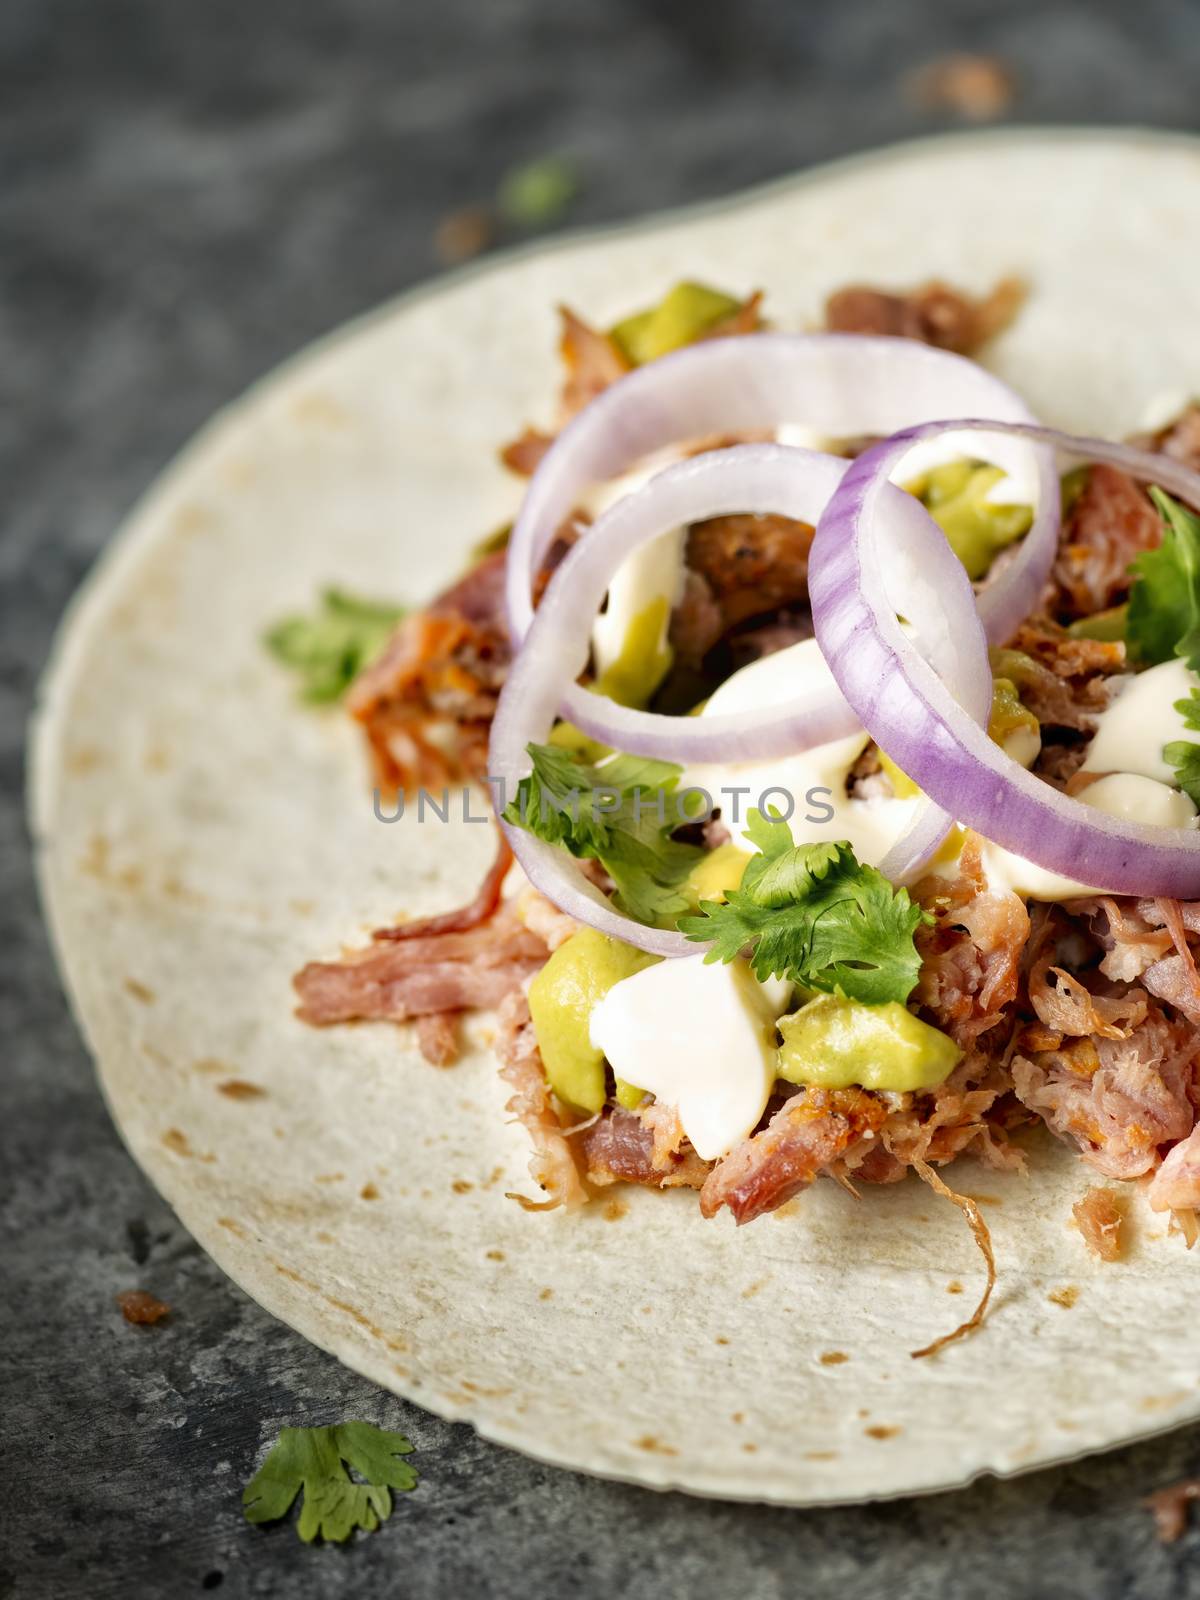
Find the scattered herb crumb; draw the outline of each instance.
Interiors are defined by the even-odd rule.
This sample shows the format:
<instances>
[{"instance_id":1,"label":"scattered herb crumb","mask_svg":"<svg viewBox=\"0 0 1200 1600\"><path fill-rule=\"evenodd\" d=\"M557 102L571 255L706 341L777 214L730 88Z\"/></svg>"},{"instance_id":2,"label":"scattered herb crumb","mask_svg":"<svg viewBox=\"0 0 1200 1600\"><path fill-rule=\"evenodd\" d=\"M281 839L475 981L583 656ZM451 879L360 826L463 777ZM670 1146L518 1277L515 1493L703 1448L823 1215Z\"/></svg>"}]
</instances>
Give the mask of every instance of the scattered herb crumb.
<instances>
[{"instance_id":1,"label":"scattered herb crumb","mask_svg":"<svg viewBox=\"0 0 1200 1600\"><path fill-rule=\"evenodd\" d=\"M1189 1504L1200 1499L1200 1478L1192 1477L1172 1484L1149 1495L1143 1503L1153 1514L1159 1540L1164 1543L1174 1543L1183 1535L1187 1522L1187 1512Z\"/></svg>"},{"instance_id":2,"label":"scattered herb crumb","mask_svg":"<svg viewBox=\"0 0 1200 1600\"><path fill-rule=\"evenodd\" d=\"M146 1291L138 1289L124 1291L117 1294L115 1298L124 1318L128 1323L136 1325L152 1325L161 1321L170 1314L170 1307Z\"/></svg>"},{"instance_id":3,"label":"scattered herb crumb","mask_svg":"<svg viewBox=\"0 0 1200 1600\"><path fill-rule=\"evenodd\" d=\"M997 119L1010 107L1015 95L1015 82L1011 69L1000 59L987 55L956 52L934 59L914 73L909 81L909 93L915 103L928 109L948 111L970 121L983 122Z\"/></svg>"},{"instance_id":4,"label":"scattered herb crumb","mask_svg":"<svg viewBox=\"0 0 1200 1600\"><path fill-rule=\"evenodd\" d=\"M487 250L494 240L496 231L495 220L487 209L477 206L467 206L443 216L436 229L434 239L435 250L440 261L447 265L453 265L472 259Z\"/></svg>"},{"instance_id":5,"label":"scattered herb crumb","mask_svg":"<svg viewBox=\"0 0 1200 1600\"><path fill-rule=\"evenodd\" d=\"M338 700L359 672L382 651L397 621L404 615L404 608L394 604L360 599L334 587L323 591L319 611L312 617L295 616L281 620L268 631L264 641L270 654L299 675L301 698L311 703L329 703Z\"/></svg>"},{"instance_id":6,"label":"scattered herb crumb","mask_svg":"<svg viewBox=\"0 0 1200 1600\"><path fill-rule=\"evenodd\" d=\"M527 229L545 228L553 224L563 216L579 192L578 174L573 164L561 156L549 155L510 169L501 180L498 195L499 213L506 224Z\"/></svg>"},{"instance_id":7,"label":"scattered herb crumb","mask_svg":"<svg viewBox=\"0 0 1200 1600\"><path fill-rule=\"evenodd\" d=\"M419 1480L416 1470L402 1458L414 1449L407 1437L358 1420L325 1427L283 1427L261 1467L242 1493L244 1516L253 1524L275 1521L285 1517L299 1494L304 1494L296 1527L300 1538L307 1543L319 1537L330 1542L345 1542L355 1530L376 1531L393 1510L392 1490L411 1491ZM348 1467L359 1476L352 1479Z\"/></svg>"}]
</instances>

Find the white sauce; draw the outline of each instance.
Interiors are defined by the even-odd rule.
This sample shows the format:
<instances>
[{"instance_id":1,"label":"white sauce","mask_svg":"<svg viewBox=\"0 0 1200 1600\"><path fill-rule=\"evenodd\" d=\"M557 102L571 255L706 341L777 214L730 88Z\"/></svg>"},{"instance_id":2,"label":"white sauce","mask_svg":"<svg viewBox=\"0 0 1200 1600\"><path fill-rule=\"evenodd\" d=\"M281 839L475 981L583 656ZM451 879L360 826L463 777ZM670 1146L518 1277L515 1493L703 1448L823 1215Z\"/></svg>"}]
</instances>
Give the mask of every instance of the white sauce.
<instances>
[{"instance_id":1,"label":"white sauce","mask_svg":"<svg viewBox=\"0 0 1200 1600\"><path fill-rule=\"evenodd\" d=\"M716 1160L753 1131L764 1111L776 1077L775 1024L790 1003L791 983L776 979L760 984L744 961L706 965L702 954L661 962L615 984L592 1011L589 1029L593 1045L604 1052L616 1075L653 1093L659 1101L676 1107L685 1133L702 1159Z\"/></svg>"},{"instance_id":2,"label":"white sauce","mask_svg":"<svg viewBox=\"0 0 1200 1600\"><path fill-rule=\"evenodd\" d=\"M920 798L851 799L846 794L847 774L870 740L861 730L798 755L755 762L701 765L686 770L678 786L703 788L719 807L735 841L753 849L744 832L747 811L764 800L785 815L792 796L791 830L796 843L847 839L860 860L876 865L916 813ZM807 640L756 661L731 676L709 699L701 716L756 710L793 699L825 695L836 685L815 640Z\"/></svg>"},{"instance_id":3,"label":"white sauce","mask_svg":"<svg viewBox=\"0 0 1200 1600\"><path fill-rule=\"evenodd\" d=\"M1200 686L1200 677L1189 671L1183 661L1176 658L1126 679L1097 720L1097 729L1087 753L1083 770L1091 772L1127 772L1140 774L1164 784L1174 784L1175 773L1162 756L1163 745L1174 740L1200 738L1195 730L1188 730L1174 703Z\"/></svg>"},{"instance_id":4,"label":"white sauce","mask_svg":"<svg viewBox=\"0 0 1200 1600\"><path fill-rule=\"evenodd\" d=\"M1080 792L1079 799L1109 814L1155 826L1179 828L1194 827L1197 813L1189 797L1173 787L1175 772L1163 758L1163 745L1176 739L1196 739L1195 730L1188 731L1174 703L1200 684L1200 679L1179 660L1172 660L1126 679L1097 720L1097 727L1081 771L1105 774ZM1073 878L1053 873L989 842L982 851L983 867L993 888L1008 888L1031 899L1055 901L1102 892Z\"/></svg>"},{"instance_id":5,"label":"white sauce","mask_svg":"<svg viewBox=\"0 0 1200 1600\"><path fill-rule=\"evenodd\" d=\"M1152 826L1181 828L1194 826L1197 812L1189 797L1168 785L1141 774L1118 772L1098 779L1080 792L1078 799L1110 815L1130 819ZM988 841L982 848L982 864L990 888L997 891L1009 889L1027 898L1044 901L1058 901L1105 892L1074 879L1047 870Z\"/></svg>"},{"instance_id":6,"label":"white sauce","mask_svg":"<svg viewBox=\"0 0 1200 1600\"><path fill-rule=\"evenodd\" d=\"M667 532L639 548L620 565L611 582L605 610L595 618L592 631L593 660L597 677L609 670L619 660L632 624L656 599L667 600L659 643L660 650L665 648L671 611L681 597L684 578L684 543L686 530L682 528ZM643 485L665 467L681 459L681 450L671 447L644 458L637 468L615 479L595 486L582 502L582 507L594 518Z\"/></svg>"}]
</instances>

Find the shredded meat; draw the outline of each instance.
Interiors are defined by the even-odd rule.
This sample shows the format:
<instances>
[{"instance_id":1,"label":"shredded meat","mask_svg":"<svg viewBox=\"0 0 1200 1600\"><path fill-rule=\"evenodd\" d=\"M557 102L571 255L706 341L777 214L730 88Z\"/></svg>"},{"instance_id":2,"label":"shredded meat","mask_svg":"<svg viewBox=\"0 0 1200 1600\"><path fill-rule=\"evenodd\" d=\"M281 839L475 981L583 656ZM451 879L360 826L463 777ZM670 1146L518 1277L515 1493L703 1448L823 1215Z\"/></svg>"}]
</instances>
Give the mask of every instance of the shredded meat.
<instances>
[{"instance_id":1,"label":"shredded meat","mask_svg":"<svg viewBox=\"0 0 1200 1600\"><path fill-rule=\"evenodd\" d=\"M579 924L534 888L530 887L522 890L517 899L517 910L527 928L543 940L549 951L553 952L579 929Z\"/></svg>"},{"instance_id":2,"label":"shredded meat","mask_svg":"<svg viewBox=\"0 0 1200 1600\"><path fill-rule=\"evenodd\" d=\"M1192 401L1167 425L1153 432L1137 435L1129 440L1135 446L1167 456L1193 469L1200 468L1200 405Z\"/></svg>"},{"instance_id":3,"label":"shredded meat","mask_svg":"<svg viewBox=\"0 0 1200 1600\"><path fill-rule=\"evenodd\" d=\"M1162 522L1151 501L1134 479L1111 465L1097 464L1087 469L1083 485L1064 519L1052 577L1054 614L1067 619L1090 616L1125 600L1130 586L1129 564L1138 554L1161 543Z\"/></svg>"},{"instance_id":4,"label":"shredded meat","mask_svg":"<svg viewBox=\"0 0 1200 1600\"><path fill-rule=\"evenodd\" d=\"M828 297L825 308L826 328L838 332L906 337L962 354L970 354L1009 325L1025 298L1026 284L1015 278L1004 278L986 296L977 299L956 290L939 280L931 280L908 293L895 293L859 285L848 286Z\"/></svg>"},{"instance_id":5,"label":"shredded meat","mask_svg":"<svg viewBox=\"0 0 1200 1600\"><path fill-rule=\"evenodd\" d=\"M568 308L560 306L561 328L560 352L566 373L561 395L561 408L564 422L575 415L593 399L630 370L631 364L614 340L607 334L591 327Z\"/></svg>"},{"instance_id":6,"label":"shredded meat","mask_svg":"<svg viewBox=\"0 0 1200 1600\"><path fill-rule=\"evenodd\" d=\"M1188 1504L1200 1499L1200 1476L1182 1480L1165 1487L1148 1496L1144 1503L1153 1515L1159 1540L1164 1543L1173 1543L1183 1535L1186 1527Z\"/></svg>"},{"instance_id":7,"label":"shredded meat","mask_svg":"<svg viewBox=\"0 0 1200 1600\"><path fill-rule=\"evenodd\" d=\"M416 1018L416 1031L419 1048L425 1059L435 1066L444 1067L455 1064L459 1053L458 1013L451 1011L424 1014Z\"/></svg>"},{"instance_id":8,"label":"shredded meat","mask_svg":"<svg viewBox=\"0 0 1200 1600\"><path fill-rule=\"evenodd\" d=\"M1149 1190L1150 1206L1157 1211L1184 1211L1200 1208L1200 1123L1188 1136L1170 1150L1151 1182Z\"/></svg>"},{"instance_id":9,"label":"shredded meat","mask_svg":"<svg viewBox=\"0 0 1200 1600\"><path fill-rule=\"evenodd\" d=\"M1122 1229L1126 1218L1125 1200L1121 1193L1107 1186L1092 1186L1072 1208L1073 1215L1080 1232L1089 1248L1102 1260L1112 1262L1119 1260L1123 1250Z\"/></svg>"},{"instance_id":10,"label":"shredded meat","mask_svg":"<svg viewBox=\"0 0 1200 1600\"><path fill-rule=\"evenodd\" d=\"M897 1181L917 1159L941 1165L951 1162L970 1147L988 1166L1003 1170L1023 1170L1024 1158L1016 1147L1008 1143L1004 1126L991 1115L1010 1087L1008 1076L998 1061L977 1050L968 1050L962 1061L943 1083L928 1093L901 1096L889 1112L876 1144L870 1146L866 1159L853 1169L856 1176L873 1183Z\"/></svg>"},{"instance_id":11,"label":"shredded meat","mask_svg":"<svg viewBox=\"0 0 1200 1600\"><path fill-rule=\"evenodd\" d=\"M683 599L672 618L671 643L678 657L687 665L696 666L721 637L746 620L807 603L807 564L814 531L809 525L780 516L737 514L709 519L692 525L688 532L685 558L689 576Z\"/></svg>"},{"instance_id":12,"label":"shredded meat","mask_svg":"<svg viewBox=\"0 0 1200 1600\"><path fill-rule=\"evenodd\" d=\"M504 552L495 552L424 610L403 620L382 656L362 673L349 690L346 705L352 716L363 724L374 761L377 785L387 794L419 788L436 789L465 778L484 779L489 728L511 655L503 614Z\"/></svg>"},{"instance_id":13,"label":"shredded meat","mask_svg":"<svg viewBox=\"0 0 1200 1600\"><path fill-rule=\"evenodd\" d=\"M1147 1005L1145 997L1135 989L1114 995L1092 994L1079 978L1054 965L1055 951L1049 948L1034 961L1027 980L1030 1003L1044 1026L1061 1034L1079 1037L1096 1035L1108 1039L1124 1039L1146 1016Z\"/></svg>"},{"instance_id":14,"label":"shredded meat","mask_svg":"<svg viewBox=\"0 0 1200 1600\"><path fill-rule=\"evenodd\" d=\"M588 1194L579 1172L571 1140L565 1135L548 1088L526 997L519 989L509 994L499 1007L496 1052L501 1064L500 1077L515 1091L506 1106L528 1132L533 1148L529 1171L547 1197L543 1202L520 1201L529 1209L549 1209L561 1205L572 1209L587 1202Z\"/></svg>"},{"instance_id":15,"label":"shredded meat","mask_svg":"<svg viewBox=\"0 0 1200 1600\"><path fill-rule=\"evenodd\" d=\"M1058 1136L1075 1142L1086 1159L1111 1178L1128 1179L1143 1175L1157 1166L1159 1147L1185 1138L1192 1129L1195 1113L1188 1094L1194 1059L1200 1047L1194 1028L1152 1007L1126 1038L1097 1037L1080 1040L1071 1048L1014 1056L1011 1067L1015 1093L1024 1106L1037 1113Z\"/></svg>"},{"instance_id":16,"label":"shredded meat","mask_svg":"<svg viewBox=\"0 0 1200 1600\"><path fill-rule=\"evenodd\" d=\"M701 1191L700 1204L703 1216L712 1217L723 1205L729 1208L739 1226L777 1207L808 1186L821 1171L828 1170L862 1141L873 1139L886 1118L886 1104L876 1095L859 1089L829 1090L810 1088L788 1099L770 1120L766 1128L739 1143L712 1169Z\"/></svg>"},{"instance_id":17,"label":"shredded meat","mask_svg":"<svg viewBox=\"0 0 1200 1600\"><path fill-rule=\"evenodd\" d=\"M1152 926L1141 913L1136 902L1123 898L1105 896L1092 900L1081 900L1073 903L1073 913L1088 920L1092 935L1105 951L1099 970L1111 980L1130 982L1137 980L1172 947L1171 935L1165 928Z\"/></svg>"},{"instance_id":18,"label":"shredded meat","mask_svg":"<svg viewBox=\"0 0 1200 1600\"><path fill-rule=\"evenodd\" d=\"M1000 653L997 664L1003 675L1014 681L1021 698L1042 724L1085 732L1093 731L1095 714L1106 706L1108 698L1107 677L1125 670L1125 651L1123 643L1076 639L1058 625L1041 617L1021 625L1011 642L1011 647Z\"/></svg>"},{"instance_id":19,"label":"shredded meat","mask_svg":"<svg viewBox=\"0 0 1200 1600\"><path fill-rule=\"evenodd\" d=\"M499 905L504 880L513 863L513 855L503 831L496 827L497 847L496 855L474 899L466 906L454 911L411 921L387 928L375 930L373 940L397 942L468 930L488 921L495 913Z\"/></svg>"},{"instance_id":20,"label":"shredded meat","mask_svg":"<svg viewBox=\"0 0 1200 1600\"><path fill-rule=\"evenodd\" d=\"M934 924L917 930L917 945L923 960L914 998L933 1021L965 1047L998 1024L1017 993L1020 962L1030 931L1029 916L1021 897L1008 892L990 893L980 865L980 841L969 835L954 878L931 875L914 887L914 899L935 917Z\"/></svg>"},{"instance_id":21,"label":"shredded meat","mask_svg":"<svg viewBox=\"0 0 1200 1600\"><path fill-rule=\"evenodd\" d=\"M558 427L564 425L604 390L630 370L630 362L611 335L594 328L567 307L560 307L560 353L565 371L559 398ZM531 475L554 440L554 433L529 428L500 452L503 463L519 475ZM710 330L704 338L732 336L756 332L762 325L761 309L762 295L758 291L745 299L730 316Z\"/></svg>"},{"instance_id":22,"label":"shredded meat","mask_svg":"<svg viewBox=\"0 0 1200 1600\"><path fill-rule=\"evenodd\" d=\"M541 968L548 954L546 946L509 907L503 907L487 922L462 932L450 932L398 942L378 943L366 949L350 952L337 961L308 963L293 980L301 1002L297 1015L317 1027L363 1019L399 1022L430 1014L481 1008L493 1008Z\"/></svg>"},{"instance_id":23,"label":"shredded meat","mask_svg":"<svg viewBox=\"0 0 1200 1600\"><path fill-rule=\"evenodd\" d=\"M710 1167L685 1142L673 1108L640 1108L633 1112L617 1107L606 1107L597 1120L578 1135L577 1141L585 1161L588 1180L601 1187L621 1180L659 1188L682 1187L701 1188Z\"/></svg>"}]
</instances>

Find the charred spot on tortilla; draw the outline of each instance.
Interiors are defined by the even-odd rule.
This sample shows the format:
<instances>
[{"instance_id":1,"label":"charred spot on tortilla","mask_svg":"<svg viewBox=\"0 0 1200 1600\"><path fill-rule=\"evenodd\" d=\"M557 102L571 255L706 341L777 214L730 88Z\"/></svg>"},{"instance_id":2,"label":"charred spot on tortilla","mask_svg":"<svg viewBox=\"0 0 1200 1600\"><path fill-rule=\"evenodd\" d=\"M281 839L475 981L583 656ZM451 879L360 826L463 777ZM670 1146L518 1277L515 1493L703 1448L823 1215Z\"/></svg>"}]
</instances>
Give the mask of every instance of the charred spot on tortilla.
<instances>
[{"instance_id":1,"label":"charred spot on tortilla","mask_svg":"<svg viewBox=\"0 0 1200 1600\"><path fill-rule=\"evenodd\" d=\"M229 1079L216 1085L217 1092L230 1099L242 1101L254 1100L265 1097L269 1091L259 1085L242 1079Z\"/></svg>"}]
</instances>

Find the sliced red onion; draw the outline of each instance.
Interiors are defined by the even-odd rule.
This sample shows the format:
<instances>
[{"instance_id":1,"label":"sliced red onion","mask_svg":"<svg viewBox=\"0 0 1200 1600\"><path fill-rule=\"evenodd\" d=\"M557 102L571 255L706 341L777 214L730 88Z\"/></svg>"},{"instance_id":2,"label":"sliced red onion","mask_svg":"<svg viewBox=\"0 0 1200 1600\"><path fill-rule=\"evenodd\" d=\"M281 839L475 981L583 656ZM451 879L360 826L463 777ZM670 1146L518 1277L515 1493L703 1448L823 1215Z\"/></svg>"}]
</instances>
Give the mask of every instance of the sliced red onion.
<instances>
[{"instance_id":1,"label":"sliced red onion","mask_svg":"<svg viewBox=\"0 0 1200 1600\"><path fill-rule=\"evenodd\" d=\"M504 801L514 798L518 780L530 770L526 744L546 739L560 705L561 685L581 672L589 647L588 626L618 566L634 549L681 523L737 510L813 519L840 484L848 464L839 458L778 445L749 445L701 455L665 469L638 492L617 502L570 551L551 580L501 694L492 730L488 767ZM966 572L920 502L889 484L884 485L891 541L885 563L890 588L905 596L905 620L920 645L904 643L915 655L924 650L959 695L965 715L987 722L992 686L986 644ZM664 956L694 954L698 947L672 931L648 928L619 913L585 877L566 851L549 846L519 827L505 826L512 846L530 880L563 910L603 932ZM951 820L946 812L927 802L898 848L900 855L921 862L943 840ZM695 721L719 724L746 719L716 718L668 719L673 735L657 749L662 758L686 763L691 757ZM769 716L779 723L789 709L776 707ZM717 754L731 760L727 741Z\"/></svg>"},{"instance_id":2,"label":"sliced red onion","mask_svg":"<svg viewBox=\"0 0 1200 1600\"><path fill-rule=\"evenodd\" d=\"M895 617L908 604L888 578L894 525L888 477L914 442L947 430L1001 431L1026 437L1082 460L1108 463L1200 507L1200 475L1167 457L1106 441L1072 436L1034 425L958 421L911 428L872 448L849 467L820 521L810 557L810 594L816 635L832 672L864 727L925 793L980 835L1043 867L1114 893L1185 898L1200 897L1200 832L1152 827L1110 816L1052 788L1007 756L956 699L953 688L906 639ZM912 523L912 548L926 547L917 560L932 563L946 545L929 526ZM891 853L880 867L889 876L906 866Z\"/></svg>"},{"instance_id":3,"label":"sliced red onion","mask_svg":"<svg viewBox=\"0 0 1200 1600\"><path fill-rule=\"evenodd\" d=\"M1007 421L1034 421L1024 403L1001 381L968 360L907 340L838 334L762 334L700 343L637 369L604 392L564 429L534 475L509 542L507 600L513 640L523 640L533 616L532 582L563 521L596 483L611 480L656 450L708 436L775 430L786 424L810 427L829 437L888 433L935 415L985 413ZM622 708L574 683L583 664L560 682L559 713L593 737L628 752L696 763L755 760L796 752L850 732L858 723L840 698L779 706L757 718L681 719ZM1031 530L984 587L980 605L991 642L1007 637L1035 603L1052 565L1057 539L1059 496L1051 450L1034 451L1038 493ZM1023 445L1009 448L1001 438L994 457L1010 471L1029 461ZM719 507L698 503L689 520L721 514ZM821 508L808 496L800 520L815 521ZM604 537L600 522L588 532L586 543ZM729 511L753 511L754 503L729 505ZM586 630L593 619L580 617L579 626Z\"/></svg>"}]
</instances>

